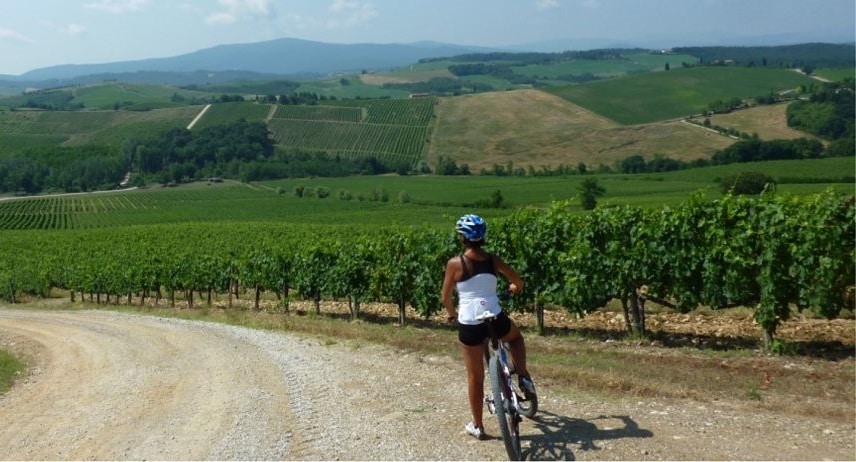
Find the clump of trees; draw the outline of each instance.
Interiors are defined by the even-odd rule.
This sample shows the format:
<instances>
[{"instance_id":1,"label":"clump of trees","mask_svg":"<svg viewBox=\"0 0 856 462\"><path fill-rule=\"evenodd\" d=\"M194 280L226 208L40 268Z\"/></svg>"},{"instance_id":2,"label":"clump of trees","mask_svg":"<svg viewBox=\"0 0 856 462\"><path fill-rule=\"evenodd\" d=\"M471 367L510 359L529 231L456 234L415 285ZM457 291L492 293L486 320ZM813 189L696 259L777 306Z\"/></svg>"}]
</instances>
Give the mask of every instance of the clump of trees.
<instances>
[{"instance_id":1,"label":"clump of trees","mask_svg":"<svg viewBox=\"0 0 856 462\"><path fill-rule=\"evenodd\" d=\"M119 184L130 168L131 160L114 149L103 146L90 145L71 147L44 147L28 149L18 155L0 159L0 192L5 193L9 192L31 194L47 191L81 192L102 189L110 189Z\"/></svg>"},{"instance_id":2,"label":"clump of trees","mask_svg":"<svg viewBox=\"0 0 856 462\"><path fill-rule=\"evenodd\" d=\"M760 172L748 171L750 172L742 172L725 177L721 183L723 193L727 194L742 195L756 195L775 188L775 180L770 176Z\"/></svg>"},{"instance_id":3,"label":"clump of trees","mask_svg":"<svg viewBox=\"0 0 856 462\"><path fill-rule=\"evenodd\" d=\"M360 174L409 173L413 167L407 160L382 160L375 156L367 156L348 158L334 153L278 150L264 123L241 120L235 123L210 127L196 131L174 129L154 135L143 136L125 141L120 149L105 146L47 147L34 148L0 159L0 192L15 192L34 194L49 191L78 192L116 188L129 172L133 172L133 180L136 185L151 183L178 183L216 177L248 181L311 176L330 177Z\"/></svg>"},{"instance_id":4,"label":"clump of trees","mask_svg":"<svg viewBox=\"0 0 856 462\"><path fill-rule=\"evenodd\" d=\"M832 141L827 149L829 156L854 156L854 139L856 135L854 128L854 120L856 120L856 99L854 95L854 79L848 78L844 82L832 83L826 83L810 95L808 100L798 101L788 106L786 113L788 126L793 128L811 133L821 138Z\"/></svg>"},{"instance_id":5,"label":"clump of trees","mask_svg":"<svg viewBox=\"0 0 856 462\"><path fill-rule=\"evenodd\" d=\"M804 138L789 140L784 139L764 141L757 138L739 141L724 149L719 151L712 156L711 160L714 165L721 165L735 163L776 160L812 159L814 158L827 157L822 143L816 139Z\"/></svg>"}]
</instances>

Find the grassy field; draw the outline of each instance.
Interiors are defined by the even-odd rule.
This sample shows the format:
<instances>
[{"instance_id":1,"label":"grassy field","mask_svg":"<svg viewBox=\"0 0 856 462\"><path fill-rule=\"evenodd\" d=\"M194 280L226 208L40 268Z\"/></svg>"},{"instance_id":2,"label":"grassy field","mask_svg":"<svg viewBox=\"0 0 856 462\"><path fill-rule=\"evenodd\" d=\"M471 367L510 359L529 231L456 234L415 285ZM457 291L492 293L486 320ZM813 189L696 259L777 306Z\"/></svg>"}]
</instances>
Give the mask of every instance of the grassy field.
<instances>
[{"instance_id":1,"label":"grassy field","mask_svg":"<svg viewBox=\"0 0 856 462\"><path fill-rule=\"evenodd\" d=\"M53 111L26 111L0 112L0 142L0 154L15 152L25 147L34 146L67 144L71 145L90 144L100 144L118 146L128 137L156 133L173 128L185 128L202 107L186 106L140 112L118 111L91 111L75 112Z\"/></svg>"},{"instance_id":2,"label":"grassy field","mask_svg":"<svg viewBox=\"0 0 856 462\"><path fill-rule=\"evenodd\" d=\"M846 78L856 79L856 69L852 68L820 68L822 69L817 69L812 73L815 75L829 80L836 81L842 81Z\"/></svg>"},{"instance_id":3,"label":"grassy field","mask_svg":"<svg viewBox=\"0 0 856 462\"><path fill-rule=\"evenodd\" d=\"M84 104L86 108L103 109L111 109L116 105L156 107L160 108L180 106L185 104L172 101L172 97L176 95L189 100L195 98L209 98L210 94L198 91L191 91L168 86L139 84L125 84L118 81L99 85L87 86L73 90L74 102Z\"/></svg>"},{"instance_id":4,"label":"grassy field","mask_svg":"<svg viewBox=\"0 0 856 462\"><path fill-rule=\"evenodd\" d=\"M187 105L180 101L173 101L173 97L177 96L187 100L210 98L211 94L199 91L186 90L170 86L142 84L131 84L119 82L105 82L103 83L76 87L72 87L56 90L57 93L68 95L71 99L70 104L82 104L86 110L112 110L118 107L145 110L157 108L167 108ZM23 105L32 96L27 94L19 94L0 97L0 107L5 106L13 107Z\"/></svg>"},{"instance_id":5,"label":"grassy field","mask_svg":"<svg viewBox=\"0 0 856 462\"><path fill-rule=\"evenodd\" d=\"M752 97L794 88L800 84L810 85L813 79L789 70L774 69L726 67L694 67L690 68L673 68L668 72L649 73L629 76L625 78L593 82L588 84L549 89L555 94L621 124L639 124L678 118L701 113L712 101Z\"/></svg>"},{"instance_id":6,"label":"grassy field","mask_svg":"<svg viewBox=\"0 0 856 462\"><path fill-rule=\"evenodd\" d=\"M254 102L230 102L211 105L209 109L193 128L197 130L208 127L230 123L243 119L249 122L266 122L268 115L277 109L275 105L266 104L262 104Z\"/></svg>"},{"instance_id":7,"label":"grassy field","mask_svg":"<svg viewBox=\"0 0 856 462\"><path fill-rule=\"evenodd\" d=\"M623 175L618 174L536 178L481 176L460 177L426 176L356 176L341 178L315 178L280 180L248 185L234 182L212 183L199 182L172 188L155 187L121 192L34 197L0 201L0 229L89 229L121 226L197 222L207 223L266 222L328 226L332 224L358 229L392 226L445 227L463 213L475 211L489 218L501 217L521 207L544 207L555 201L570 200L574 210L580 212L577 188L584 178L595 178L607 193L597 201L602 206L629 205L651 207L680 204L699 192L710 200L723 197L717 180L739 171L761 171L787 183L778 185L777 193L806 194L832 189L843 194L854 194L853 172L856 168L855 158L737 164L657 174ZM476 202L489 200L495 191L499 191L507 208L494 209L475 206ZM297 187L329 191L329 197L298 197L293 193ZM372 200L384 196L386 200ZM842 178L849 173L850 180Z\"/></svg>"},{"instance_id":8,"label":"grassy field","mask_svg":"<svg viewBox=\"0 0 856 462\"><path fill-rule=\"evenodd\" d=\"M448 66L454 64L452 61L435 61L428 63L421 63L403 67L389 72L379 72L363 74L359 76L360 80L367 85L378 86L388 83L410 83L427 81L433 78L455 78L448 70Z\"/></svg>"},{"instance_id":9,"label":"grassy field","mask_svg":"<svg viewBox=\"0 0 856 462\"><path fill-rule=\"evenodd\" d=\"M516 73L528 76L551 79L565 75L577 75L589 73L599 77L619 77L629 74L635 74L649 72L663 71L667 63L672 67L681 67L681 63L696 64L698 59L689 55L679 55L644 53L625 55L619 59L590 60L582 59L572 60L564 63L551 65L539 65L517 66L513 68Z\"/></svg>"},{"instance_id":10,"label":"grassy field","mask_svg":"<svg viewBox=\"0 0 856 462\"><path fill-rule=\"evenodd\" d=\"M297 92L308 92L338 99L367 98L403 98L408 96L409 92L405 90L398 90L386 89L382 87L383 82L373 81L365 75L352 75L327 79L302 82Z\"/></svg>"}]
</instances>

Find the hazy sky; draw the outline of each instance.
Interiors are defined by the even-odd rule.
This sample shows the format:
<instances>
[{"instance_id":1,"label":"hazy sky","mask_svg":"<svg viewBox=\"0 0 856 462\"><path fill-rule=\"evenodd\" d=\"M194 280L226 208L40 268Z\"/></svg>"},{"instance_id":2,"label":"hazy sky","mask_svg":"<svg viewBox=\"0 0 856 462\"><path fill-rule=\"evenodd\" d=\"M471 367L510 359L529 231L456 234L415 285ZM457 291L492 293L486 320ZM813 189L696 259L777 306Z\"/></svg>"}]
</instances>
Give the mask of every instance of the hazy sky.
<instances>
[{"instance_id":1,"label":"hazy sky","mask_svg":"<svg viewBox=\"0 0 856 462\"><path fill-rule=\"evenodd\" d=\"M660 47L709 44L735 44L734 39L772 37L782 43L807 40L843 42L856 40L854 0L0 0L0 74L18 75L36 68L62 64L87 64L174 56L221 44L257 42L286 37L337 43L407 43L426 40L465 45L500 47L552 40L578 40L579 49L588 49L592 39Z\"/></svg>"}]
</instances>

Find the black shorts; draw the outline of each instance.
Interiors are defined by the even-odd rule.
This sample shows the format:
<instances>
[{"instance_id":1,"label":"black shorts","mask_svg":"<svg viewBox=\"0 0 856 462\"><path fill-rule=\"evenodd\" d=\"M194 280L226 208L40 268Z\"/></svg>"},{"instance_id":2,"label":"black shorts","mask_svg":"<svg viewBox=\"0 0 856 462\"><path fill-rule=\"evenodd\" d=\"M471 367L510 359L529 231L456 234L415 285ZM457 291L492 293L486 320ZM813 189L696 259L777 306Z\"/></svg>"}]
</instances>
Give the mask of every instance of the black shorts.
<instances>
[{"instance_id":1,"label":"black shorts","mask_svg":"<svg viewBox=\"0 0 856 462\"><path fill-rule=\"evenodd\" d=\"M459 341L465 345L470 346L476 346L482 344L486 339L490 338L490 333L486 324L468 325L459 323L458 326ZM502 311L493 322L496 330L497 335L501 338L506 336L511 331L511 319Z\"/></svg>"}]
</instances>

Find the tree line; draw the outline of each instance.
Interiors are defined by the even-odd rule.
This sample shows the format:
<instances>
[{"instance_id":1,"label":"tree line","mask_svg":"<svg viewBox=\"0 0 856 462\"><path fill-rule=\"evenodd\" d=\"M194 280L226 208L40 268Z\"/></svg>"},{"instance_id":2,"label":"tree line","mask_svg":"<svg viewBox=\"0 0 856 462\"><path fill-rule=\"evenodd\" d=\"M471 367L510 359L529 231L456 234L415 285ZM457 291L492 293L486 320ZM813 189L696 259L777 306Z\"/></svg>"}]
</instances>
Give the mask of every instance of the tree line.
<instances>
[{"instance_id":1,"label":"tree line","mask_svg":"<svg viewBox=\"0 0 856 462\"><path fill-rule=\"evenodd\" d=\"M742 47L681 47L673 48L672 52L680 54L687 54L699 58L699 65L734 65L750 67L809 68L828 67L836 68L845 67L854 67L856 60L854 53L856 47L852 44L807 43L803 44L776 46Z\"/></svg>"},{"instance_id":2,"label":"tree line","mask_svg":"<svg viewBox=\"0 0 856 462\"><path fill-rule=\"evenodd\" d=\"M44 147L27 149L20 155L0 159L0 192L34 194L47 191L78 192L95 190L112 189L120 183L131 167L130 159L111 147L88 145L73 147Z\"/></svg>"}]
</instances>

